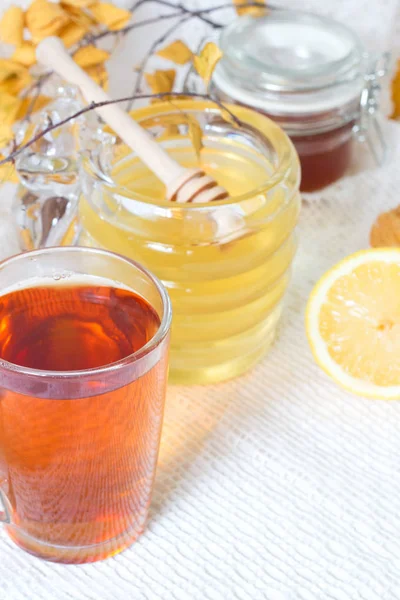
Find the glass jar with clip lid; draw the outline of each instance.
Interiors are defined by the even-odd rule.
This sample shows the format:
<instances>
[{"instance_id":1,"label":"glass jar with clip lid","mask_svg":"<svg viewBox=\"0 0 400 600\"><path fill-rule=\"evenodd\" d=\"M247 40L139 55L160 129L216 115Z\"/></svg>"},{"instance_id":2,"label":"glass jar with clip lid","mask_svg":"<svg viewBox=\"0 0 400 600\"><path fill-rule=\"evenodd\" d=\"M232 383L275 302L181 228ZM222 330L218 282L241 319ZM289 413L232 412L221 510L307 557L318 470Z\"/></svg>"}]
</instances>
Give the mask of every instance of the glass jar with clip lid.
<instances>
[{"instance_id":1,"label":"glass jar with clip lid","mask_svg":"<svg viewBox=\"0 0 400 600\"><path fill-rule=\"evenodd\" d=\"M378 165L384 161L386 145L378 119L378 100L382 77L386 74L387 54L376 57L369 55L356 35L346 26L328 18L299 11L275 10L260 18L240 17L222 31L219 44L224 54L213 75L212 91L221 100L245 105L266 114L281 126L292 140L299 155L302 172L301 190L307 192L320 189L340 179L351 166L357 142L366 142Z\"/></svg>"}]
</instances>

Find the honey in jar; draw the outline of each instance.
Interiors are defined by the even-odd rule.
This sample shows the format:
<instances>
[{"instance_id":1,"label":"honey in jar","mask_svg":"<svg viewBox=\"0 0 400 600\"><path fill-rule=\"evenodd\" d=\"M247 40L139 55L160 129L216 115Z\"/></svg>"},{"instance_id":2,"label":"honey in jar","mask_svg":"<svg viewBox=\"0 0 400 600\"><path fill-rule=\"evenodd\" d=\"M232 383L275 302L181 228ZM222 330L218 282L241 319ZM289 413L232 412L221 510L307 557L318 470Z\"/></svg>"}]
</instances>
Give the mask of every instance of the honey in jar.
<instances>
[{"instance_id":1,"label":"honey in jar","mask_svg":"<svg viewBox=\"0 0 400 600\"><path fill-rule=\"evenodd\" d=\"M135 259L156 274L168 289L173 307L173 319L170 358L170 378L175 383L205 383L223 380L239 375L256 363L270 347L275 337L296 246L294 231L300 207L298 158L292 144L284 132L269 119L253 110L237 106L229 107L241 121L240 127L226 121L224 115L214 103L186 100L154 104L136 111L134 116L176 160L186 167L200 166L230 193L229 199L203 204L178 204L165 200L165 189L152 172L123 143L95 142L83 164L83 192L80 200L79 217L82 232L78 243L105 248ZM201 126L203 147L198 156L192 143L189 124L194 120Z\"/></svg>"},{"instance_id":2,"label":"honey in jar","mask_svg":"<svg viewBox=\"0 0 400 600\"><path fill-rule=\"evenodd\" d=\"M277 122L291 138L299 155L302 173L301 190L307 192L320 189L340 179L351 166L357 141L369 140L376 160L382 163L385 147L376 117L379 82L385 71L385 57L372 57L367 55L361 42L349 28L330 19L299 11L276 10L261 18L240 17L222 31L219 43L224 54L214 73L212 83L214 93L223 101L234 102L259 110Z\"/></svg>"}]
</instances>

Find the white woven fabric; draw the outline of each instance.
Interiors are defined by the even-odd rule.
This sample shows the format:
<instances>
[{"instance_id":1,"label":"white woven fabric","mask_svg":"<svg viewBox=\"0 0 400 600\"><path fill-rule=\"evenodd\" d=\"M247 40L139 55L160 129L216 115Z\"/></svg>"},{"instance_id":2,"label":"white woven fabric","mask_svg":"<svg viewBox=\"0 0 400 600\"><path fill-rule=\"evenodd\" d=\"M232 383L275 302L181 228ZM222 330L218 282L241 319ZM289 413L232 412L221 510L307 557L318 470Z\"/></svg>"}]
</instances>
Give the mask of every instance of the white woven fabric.
<instances>
[{"instance_id":1,"label":"white woven fabric","mask_svg":"<svg viewBox=\"0 0 400 600\"><path fill-rule=\"evenodd\" d=\"M248 375L218 386L196 387L169 387L163 442L148 530L130 550L103 563L74 567L51 565L24 554L0 532L0 600L260 600L394 600L400 597L400 402L371 401L352 396L338 388L314 364L304 335L303 314L308 295L316 279L341 257L368 245L369 228L379 212L400 203L400 126L392 122L385 126L392 157L382 169L365 168L304 203L299 230L300 244L280 337L267 358ZM387 42L397 7L395 1L333 0L329 12L349 20ZM6 205L10 191L5 187L1 192L0 250L2 257L13 250ZM306 3L322 9L318 0Z\"/></svg>"}]
</instances>

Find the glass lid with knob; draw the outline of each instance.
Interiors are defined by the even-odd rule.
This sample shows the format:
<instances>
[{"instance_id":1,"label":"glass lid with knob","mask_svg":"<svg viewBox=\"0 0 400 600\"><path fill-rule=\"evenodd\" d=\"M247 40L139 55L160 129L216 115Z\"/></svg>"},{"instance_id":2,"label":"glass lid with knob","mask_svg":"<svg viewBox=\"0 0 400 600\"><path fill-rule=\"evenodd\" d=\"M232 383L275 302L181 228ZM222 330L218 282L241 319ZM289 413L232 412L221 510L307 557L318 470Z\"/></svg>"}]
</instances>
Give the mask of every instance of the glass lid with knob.
<instances>
[{"instance_id":1,"label":"glass lid with knob","mask_svg":"<svg viewBox=\"0 0 400 600\"><path fill-rule=\"evenodd\" d=\"M260 109L272 114L295 115L326 112L358 99L365 84L364 76L368 68L368 58L361 43L355 34L345 26L328 18L299 11L276 10L261 18L243 17L238 19L221 33L220 46L224 54L214 74L213 83L221 91L240 102Z\"/></svg>"}]
</instances>

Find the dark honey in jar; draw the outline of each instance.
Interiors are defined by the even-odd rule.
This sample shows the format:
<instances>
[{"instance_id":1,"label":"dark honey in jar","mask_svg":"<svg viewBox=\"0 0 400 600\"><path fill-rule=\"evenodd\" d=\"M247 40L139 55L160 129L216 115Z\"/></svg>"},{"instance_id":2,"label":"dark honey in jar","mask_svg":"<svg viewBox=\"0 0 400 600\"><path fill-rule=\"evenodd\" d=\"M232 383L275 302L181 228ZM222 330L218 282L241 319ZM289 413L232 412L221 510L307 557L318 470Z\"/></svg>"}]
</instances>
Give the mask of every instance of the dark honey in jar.
<instances>
[{"instance_id":1,"label":"dark honey in jar","mask_svg":"<svg viewBox=\"0 0 400 600\"><path fill-rule=\"evenodd\" d=\"M299 155L302 173L301 191L308 192L318 190L340 179L351 165L357 141L364 141L368 138L371 121L375 119L373 130L377 127L376 116L379 79L384 73L384 68L380 66L381 59L369 57L356 35L344 25L318 15L297 11L282 10L270 12L263 18L242 17L223 30L219 43L224 54L213 75L213 91L221 100L239 103L257 109L277 122L290 137ZM383 154L383 146L375 149L379 161ZM383 139L378 135L380 144Z\"/></svg>"}]
</instances>

